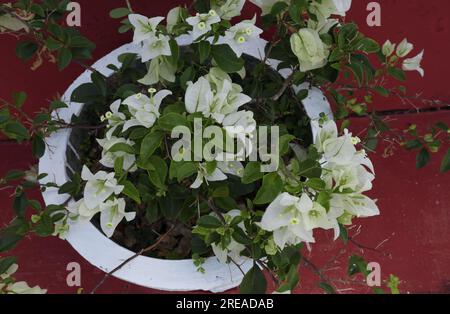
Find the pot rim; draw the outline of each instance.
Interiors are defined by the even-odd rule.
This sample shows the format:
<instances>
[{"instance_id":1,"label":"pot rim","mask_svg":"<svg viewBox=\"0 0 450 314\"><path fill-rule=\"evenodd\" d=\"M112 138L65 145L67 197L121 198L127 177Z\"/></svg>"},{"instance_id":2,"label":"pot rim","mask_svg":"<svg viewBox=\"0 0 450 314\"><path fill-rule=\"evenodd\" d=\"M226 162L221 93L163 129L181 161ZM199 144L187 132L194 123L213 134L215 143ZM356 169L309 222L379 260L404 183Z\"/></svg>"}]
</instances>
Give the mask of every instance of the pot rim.
<instances>
[{"instance_id":1,"label":"pot rim","mask_svg":"<svg viewBox=\"0 0 450 314\"><path fill-rule=\"evenodd\" d=\"M191 259L175 260L158 259L144 256L139 256L111 275L115 277L144 287L168 291L194 291L199 290L215 292L222 292L235 287L239 285L243 277L240 269L235 264L221 264L216 257L207 258L202 266L205 270L205 274L198 272ZM109 272L135 253L121 246L105 236L91 223L78 222L70 224L70 230L66 239L77 252L91 264L105 272ZM40 181L41 185L52 182L60 186L69 180L66 170L66 151L71 133L71 129L63 129L50 135L46 140L48 147L44 155L39 161L39 173L46 173L49 175ZM82 109L83 104L69 101L72 93L79 85L91 82L90 71L86 69L70 86L61 98L69 106L51 113L70 123L72 115L79 115ZM325 113L332 119L331 107L321 91L317 87L312 87L307 98L302 101L307 114L313 120L318 119L321 113ZM124 53L136 53L138 47L133 44L125 44L98 60L93 66L98 71L108 77L114 72L106 66L113 64L120 67L118 56ZM47 205L64 203L71 197L67 194L58 194L58 188L49 188L42 192L44 200ZM264 51L262 47L254 47L248 54L258 59L262 58ZM242 270L246 272L254 265L251 260L243 258L239 263ZM275 69L280 61L268 59L267 63ZM311 124L314 140L318 131L317 126ZM288 77L291 72L284 70L279 73L284 77ZM304 85L293 87L297 91L308 87Z\"/></svg>"}]
</instances>

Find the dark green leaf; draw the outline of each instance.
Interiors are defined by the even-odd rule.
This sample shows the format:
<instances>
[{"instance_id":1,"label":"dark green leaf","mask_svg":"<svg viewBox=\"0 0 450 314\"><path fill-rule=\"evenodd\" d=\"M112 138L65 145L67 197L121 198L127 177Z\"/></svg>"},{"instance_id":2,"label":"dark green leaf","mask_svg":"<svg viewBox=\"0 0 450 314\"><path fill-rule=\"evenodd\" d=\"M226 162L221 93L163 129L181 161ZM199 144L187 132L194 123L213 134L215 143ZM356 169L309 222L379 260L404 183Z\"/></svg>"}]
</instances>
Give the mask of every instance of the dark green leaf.
<instances>
[{"instance_id":1,"label":"dark green leaf","mask_svg":"<svg viewBox=\"0 0 450 314\"><path fill-rule=\"evenodd\" d=\"M240 286L240 293L245 294L265 294L267 289L267 282L263 273L259 267L255 264L245 275Z\"/></svg>"}]
</instances>

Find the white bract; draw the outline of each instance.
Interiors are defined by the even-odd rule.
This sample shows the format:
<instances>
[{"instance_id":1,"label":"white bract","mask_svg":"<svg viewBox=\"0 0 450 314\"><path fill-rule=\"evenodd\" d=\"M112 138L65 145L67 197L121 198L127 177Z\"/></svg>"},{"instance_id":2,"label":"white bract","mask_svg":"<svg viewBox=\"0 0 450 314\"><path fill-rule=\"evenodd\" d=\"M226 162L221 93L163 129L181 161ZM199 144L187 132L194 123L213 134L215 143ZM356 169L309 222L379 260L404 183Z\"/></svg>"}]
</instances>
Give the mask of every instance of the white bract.
<instances>
[{"instance_id":1,"label":"white bract","mask_svg":"<svg viewBox=\"0 0 450 314\"><path fill-rule=\"evenodd\" d=\"M395 50L396 44L394 44L389 40L387 40L384 44L382 48L382 52L384 56L389 57L393 54Z\"/></svg>"},{"instance_id":2,"label":"white bract","mask_svg":"<svg viewBox=\"0 0 450 314\"><path fill-rule=\"evenodd\" d=\"M210 173L208 173L206 166L204 163L202 163L198 165L198 171L197 176L195 180L191 185L190 188L195 189L199 188L206 180L207 185L209 181L213 182L218 181L223 181L227 179L227 176L217 167Z\"/></svg>"},{"instance_id":3,"label":"white bract","mask_svg":"<svg viewBox=\"0 0 450 314\"><path fill-rule=\"evenodd\" d=\"M127 17L134 28L134 32L133 43L140 43L151 38L156 33L157 27L164 18L165 17L157 17L149 18L145 16L138 14L131 14Z\"/></svg>"},{"instance_id":4,"label":"white bract","mask_svg":"<svg viewBox=\"0 0 450 314\"><path fill-rule=\"evenodd\" d=\"M17 264L13 264L2 274L0 274L0 294L44 294L48 291L45 289L41 289L39 286L31 287L24 281L16 282L11 277L19 268Z\"/></svg>"},{"instance_id":5,"label":"white bract","mask_svg":"<svg viewBox=\"0 0 450 314\"><path fill-rule=\"evenodd\" d=\"M273 232L274 240L277 246L282 249L287 245L295 245L301 242L313 243L315 241L313 237L312 229L308 230L304 222L302 214L312 210L313 206L312 200L304 193L300 199L287 193L282 193L269 205L264 214L261 221L261 228L267 231Z\"/></svg>"},{"instance_id":6,"label":"white bract","mask_svg":"<svg viewBox=\"0 0 450 314\"><path fill-rule=\"evenodd\" d=\"M109 200L104 203L100 205L100 213L101 211L100 220L100 224L103 232L109 237L111 237L119 223L125 218L127 222L134 219L137 213L133 212L125 212L125 208L126 204L124 199L120 198L114 198L113 200Z\"/></svg>"},{"instance_id":7,"label":"white bract","mask_svg":"<svg viewBox=\"0 0 450 314\"><path fill-rule=\"evenodd\" d=\"M275 3L283 1L289 4L290 2L290 0L250 0L250 2L261 8L262 12L262 15L265 15L270 13L272 9L272 8L275 4Z\"/></svg>"},{"instance_id":8,"label":"white bract","mask_svg":"<svg viewBox=\"0 0 450 314\"><path fill-rule=\"evenodd\" d=\"M148 71L146 75L142 79L138 80L139 83L150 86L158 83L166 81L171 82L175 82L175 74L177 69L176 66L171 63L166 56L159 56L159 57L152 59L148 67Z\"/></svg>"},{"instance_id":9,"label":"white bract","mask_svg":"<svg viewBox=\"0 0 450 314\"><path fill-rule=\"evenodd\" d=\"M212 9L217 12L217 13L221 18L225 20L229 20L232 18L240 15L243 7L245 3L245 0L210 0L211 8Z\"/></svg>"},{"instance_id":10,"label":"white bract","mask_svg":"<svg viewBox=\"0 0 450 314\"><path fill-rule=\"evenodd\" d=\"M198 39L212 30L212 25L220 22L221 20L218 14L212 9L209 13L199 14L198 12L196 16L187 18L186 22L193 27L192 35L194 40Z\"/></svg>"},{"instance_id":11,"label":"white bract","mask_svg":"<svg viewBox=\"0 0 450 314\"><path fill-rule=\"evenodd\" d=\"M119 99L112 103L110 107L110 111L106 113L103 117L104 117L104 119L108 121L108 129L107 136L112 136L112 135L117 128L118 127L124 124L126 120L126 115L123 113L119 111L119 109L121 105L121 100Z\"/></svg>"},{"instance_id":12,"label":"white bract","mask_svg":"<svg viewBox=\"0 0 450 314\"><path fill-rule=\"evenodd\" d=\"M316 69L321 68L327 64L327 60L329 55L329 49L322 41L317 30L312 29L308 28L303 28L298 32L291 36L291 48L293 52L299 60L300 68L301 72L305 72Z\"/></svg>"},{"instance_id":13,"label":"white bract","mask_svg":"<svg viewBox=\"0 0 450 314\"><path fill-rule=\"evenodd\" d=\"M413 44L409 43L406 38L397 46L397 48L396 53L398 57L403 58L407 56L413 49L414 48Z\"/></svg>"},{"instance_id":14,"label":"white bract","mask_svg":"<svg viewBox=\"0 0 450 314\"><path fill-rule=\"evenodd\" d=\"M148 39L143 42L142 49L140 54L141 56L142 62L146 62L160 56L171 56L171 50L169 42L171 40L168 36L161 34L157 35L151 34Z\"/></svg>"},{"instance_id":15,"label":"white bract","mask_svg":"<svg viewBox=\"0 0 450 314\"><path fill-rule=\"evenodd\" d=\"M225 32L225 36L219 38L218 44L228 44L238 57L241 57L243 53L250 51L254 47L262 48L262 52L265 45L265 41L259 37L263 32L261 29L255 26L256 16L251 20L246 20L239 23L233 26Z\"/></svg>"},{"instance_id":16,"label":"white bract","mask_svg":"<svg viewBox=\"0 0 450 314\"><path fill-rule=\"evenodd\" d=\"M116 136L108 136L103 139L97 139L97 141L102 148L103 148L102 153L102 157L99 162L104 166L110 168L114 168L115 163L118 158L123 158L123 170L128 171L134 172L137 168L135 164L136 158L134 154L127 153L122 151L118 151L114 152L108 151L115 145L121 143L132 146L136 143L128 139L115 137Z\"/></svg>"},{"instance_id":17,"label":"white bract","mask_svg":"<svg viewBox=\"0 0 450 314\"><path fill-rule=\"evenodd\" d=\"M117 195L121 193L124 187L124 186L118 184L117 180L115 178L115 172L108 173L104 171L100 171L94 174L85 166L83 166L82 172L81 176L84 181L87 181L84 191L84 201L86 206L89 210L93 210L97 207L112 195L114 194Z\"/></svg>"},{"instance_id":18,"label":"white bract","mask_svg":"<svg viewBox=\"0 0 450 314\"><path fill-rule=\"evenodd\" d=\"M412 58L406 59L404 60L402 65L402 69L406 71L418 71L423 78L425 73L424 70L421 66L422 58L423 60L424 51L422 50L418 55Z\"/></svg>"},{"instance_id":19,"label":"white bract","mask_svg":"<svg viewBox=\"0 0 450 314\"><path fill-rule=\"evenodd\" d=\"M352 0L322 0L318 1L313 1L310 8L313 13L317 15L319 19L326 19L333 15L345 16L347 11L351 8Z\"/></svg>"},{"instance_id":20,"label":"white bract","mask_svg":"<svg viewBox=\"0 0 450 314\"><path fill-rule=\"evenodd\" d=\"M148 96L140 93L140 94L133 95L124 100L123 103L128 106L128 109L132 117L130 120L126 121L123 128L123 132L134 126L143 126L149 128L153 126L159 116L160 116L159 109L162 102L166 97L172 94L172 92L168 90L162 90L154 95Z\"/></svg>"}]
</instances>

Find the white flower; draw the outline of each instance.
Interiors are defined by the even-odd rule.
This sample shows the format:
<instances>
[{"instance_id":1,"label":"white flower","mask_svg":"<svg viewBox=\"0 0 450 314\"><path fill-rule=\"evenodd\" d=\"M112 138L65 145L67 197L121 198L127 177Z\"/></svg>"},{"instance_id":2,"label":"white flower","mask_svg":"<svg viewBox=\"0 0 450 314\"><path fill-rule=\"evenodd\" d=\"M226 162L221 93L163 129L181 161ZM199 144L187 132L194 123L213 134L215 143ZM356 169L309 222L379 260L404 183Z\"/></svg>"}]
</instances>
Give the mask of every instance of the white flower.
<instances>
[{"instance_id":1,"label":"white flower","mask_svg":"<svg viewBox=\"0 0 450 314\"><path fill-rule=\"evenodd\" d=\"M218 44L228 44L238 57L250 50L252 46L255 46L264 48L265 44L264 40L259 37L263 32L261 29L255 26L256 16L251 20L246 20L239 23L233 26L225 32L225 36L219 38Z\"/></svg>"},{"instance_id":2,"label":"white flower","mask_svg":"<svg viewBox=\"0 0 450 314\"><path fill-rule=\"evenodd\" d=\"M265 15L270 13L272 8L273 7L275 3L283 1L287 3L290 3L290 0L251 0L249 1L262 9L262 15Z\"/></svg>"},{"instance_id":3,"label":"white flower","mask_svg":"<svg viewBox=\"0 0 450 314\"><path fill-rule=\"evenodd\" d=\"M208 116L213 99L214 96L209 81L204 77L200 77L196 83L188 82L187 89L185 95L185 103L186 109L188 113L202 112L206 116Z\"/></svg>"},{"instance_id":4,"label":"white flower","mask_svg":"<svg viewBox=\"0 0 450 314\"><path fill-rule=\"evenodd\" d=\"M27 283L23 281L17 282L12 281L6 284L0 282L0 294L4 293L9 294L45 294L48 290L42 289L38 286L33 287L29 287ZM13 264L2 274L0 274L0 279L6 280L7 279L11 279L11 275L13 275L19 268L17 264Z\"/></svg>"},{"instance_id":5,"label":"white flower","mask_svg":"<svg viewBox=\"0 0 450 314\"><path fill-rule=\"evenodd\" d=\"M67 210L71 216L72 219L82 221L82 222L86 221L90 221L95 215L101 211L100 207L100 203L95 206L96 207L89 208L86 204L85 199L81 199L76 202L72 203L70 203L66 208Z\"/></svg>"},{"instance_id":6,"label":"white flower","mask_svg":"<svg viewBox=\"0 0 450 314\"><path fill-rule=\"evenodd\" d=\"M229 20L232 18L240 15L243 7L245 3L245 0L212 0L210 1L211 7L214 11L215 10L220 17L225 20Z\"/></svg>"},{"instance_id":7,"label":"white flower","mask_svg":"<svg viewBox=\"0 0 450 314\"><path fill-rule=\"evenodd\" d=\"M302 212L306 213L313 209L313 202L305 193L299 198L286 193L281 193L268 207L263 216L260 224L262 229L269 231L273 231L274 241L281 250L287 245L285 244L295 245L301 242L313 243L314 241L312 230L307 230L303 219Z\"/></svg>"},{"instance_id":8,"label":"white flower","mask_svg":"<svg viewBox=\"0 0 450 314\"><path fill-rule=\"evenodd\" d=\"M245 246L237 242L232 238L230 242L227 247L223 247L220 243L218 244L212 243L211 246L215 255L221 263L227 263L229 257L236 262L240 256L240 253L245 250ZM230 211L223 215L226 222L229 223L234 218L241 215L241 211L236 209ZM239 223L241 224L237 225L245 231L244 223ZM214 215L216 214L211 214Z\"/></svg>"},{"instance_id":9,"label":"white flower","mask_svg":"<svg viewBox=\"0 0 450 314\"><path fill-rule=\"evenodd\" d=\"M256 128L256 122L253 117L254 113L251 111L240 111L233 113L229 114L224 118L222 123L226 131L230 134L251 134Z\"/></svg>"},{"instance_id":10,"label":"white flower","mask_svg":"<svg viewBox=\"0 0 450 314\"><path fill-rule=\"evenodd\" d=\"M375 216L381 214L377 206L375 201L364 195L356 193L357 194L340 194L334 193L330 201L330 207L343 213L345 212L357 217L370 217Z\"/></svg>"},{"instance_id":11,"label":"white flower","mask_svg":"<svg viewBox=\"0 0 450 314\"><path fill-rule=\"evenodd\" d=\"M230 174L235 176L242 177L244 172L244 168L241 162L237 161L219 161L217 164L217 168L219 168L222 172L226 174Z\"/></svg>"},{"instance_id":12,"label":"white flower","mask_svg":"<svg viewBox=\"0 0 450 314\"><path fill-rule=\"evenodd\" d=\"M170 38L168 36L161 34L157 35L151 34L148 39L144 40L142 48L140 55L141 55L142 62L146 62L157 57L162 56L171 56L171 50L169 42Z\"/></svg>"},{"instance_id":13,"label":"white flower","mask_svg":"<svg viewBox=\"0 0 450 314\"><path fill-rule=\"evenodd\" d=\"M112 134L116 129L118 127L124 124L126 120L126 118L125 114L119 111L119 109L121 105L121 100L119 99L112 103L110 107L110 112L105 113L105 119L109 120L108 121L108 128L107 136L112 136Z\"/></svg>"},{"instance_id":14,"label":"white flower","mask_svg":"<svg viewBox=\"0 0 450 314\"><path fill-rule=\"evenodd\" d=\"M165 17L157 17L149 18L139 14L131 14L127 17L134 28L134 32L133 43L139 43L150 38L156 31L157 27L164 18Z\"/></svg>"},{"instance_id":15,"label":"white flower","mask_svg":"<svg viewBox=\"0 0 450 314\"><path fill-rule=\"evenodd\" d=\"M321 68L327 64L329 53L329 49L322 41L317 30L306 28L302 28L299 32L292 35L291 38L291 48L293 52L297 57L299 59L300 69L302 72L306 72L315 69Z\"/></svg>"},{"instance_id":16,"label":"white flower","mask_svg":"<svg viewBox=\"0 0 450 314\"><path fill-rule=\"evenodd\" d=\"M221 89L216 90L210 110L212 116L217 122L222 123L226 115L231 114L237 112L240 107L245 104L251 101L250 97L242 93L241 94L242 89L239 85L231 83L231 80L224 80L221 85Z\"/></svg>"},{"instance_id":17,"label":"white flower","mask_svg":"<svg viewBox=\"0 0 450 314\"><path fill-rule=\"evenodd\" d=\"M403 62L402 68L406 71L418 71L423 78L425 73L422 67L421 68L421 64L423 57L424 51L422 50L423 51L416 56L412 58L406 59Z\"/></svg>"},{"instance_id":18,"label":"white flower","mask_svg":"<svg viewBox=\"0 0 450 314\"><path fill-rule=\"evenodd\" d=\"M160 115L159 110L162 100L167 96L172 94L172 92L168 90L162 90L150 97L140 94L133 95L124 100L124 104L128 106L129 111L132 116L132 119L128 120L125 124L123 128L123 132L131 127L138 126L143 126L149 128L153 126L156 120Z\"/></svg>"},{"instance_id":19,"label":"white flower","mask_svg":"<svg viewBox=\"0 0 450 314\"><path fill-rule=\"evenodd\" d=\"M124 186L118 185L114 172L109 173L102 171L97 172L95 175L85 166L83 166L82 172L81 176L84 181L87 181L84 191L84 202L88 209L93 210L102 203L113 194L118 194L122 192Z\"/></svg>"},{"instance_id":20,"label":"white flower","mask_svg":"<svg viewBox=\"0 0 450 314\"><path fill-rule=\"evenodd\" d=\"M375 178L373 174L366 169L363 165L350 163L349 165L341 166L333 163L329 163L324 166L323 171L323 175L322 179L326 182L329 188L336 189L340 192L346 192L350 191L353 192L360 193L368 191L372 189L372 182Z\"/></svg>"},{"instance_id":21,"label":"white flower","mask_svg":"<svg viewBox=\"0 0 450 314\"><path fill-rule=\"evenodd\" d=\"M218 14L213 10L212 9L209 13L201 14L197 13L197 15L196 16L187 18L186 21L189 25L193 26L193 30L192 35L193 35L193 39L196 40L202 36L212 30L211 24L212 25L220 22L221 20Z\"/></svg>"},{"instance_id":22,"label":"white flower","mask_svg":"<svg viewBox=\"0 0 450 314\"><path fill-rule=\"evenodd\" d=\"M52 235L53 236L58 236L59 239L64 240L65 240L69 231L70 227L68 223L66 218L64 218L54 223L54 231Z\"/></svg>"},{"instance_id":23,"label":"white flower","mask_svg":"<svg viewBox=\"0 0 450 314\"><path fill-rule=\"evenodd\" d=\"M312 207L301 208L303 222L304 226L307 231L312 231L313 229L320 228L327 230L330 229L335 228L336 224L337 224L336 220L331 220L327 213L326 209L317 202L313 202Z\"/></svg>"},{"instance_id":24,"label":"white flower","mask_svg":"<svg viewBox=\"0 0 450 314\"><path fill-rule=\"evenodd\" d=\"M109 151L113 146L119 143L123 143L132 146L136 143L128 139L115 137L116 136L108 136L103 139L97 139L97 141L102 148L103 148L102 153L102 157L99 162L104 166L110 168L114 168L114 165L117 158L123 157L123 170L133 172L138 168L133 164L135 164L136 158L134 154L130 154L122 151L112 152Z\"/></svg>"},{"instance_id":25,"label":"white flower","mask_svg":"<svg viewBox=\"0 0 450 314\"><path fill-rule=\"evenodd\" d=\"M392 55L393 54L395 50L396 44L394 44L389 40L387 40L384 44L382 48L382 52L384 56L388 57Z\"/></svg>"},{"instance_id":26,"label":"white flower","mask_svg":"<svg viewBox=\"0 0 450 314\"><path fill-rule=\"evenodd\" d=\"M339 23L340 22L336 19L322 19L318 21L317 22L311 19L309 19L307 24L308 28L316 30L319 34L324 34L329 32L332 27Z\"/></svg>"},{"instance_id":27,"label":"white flower","mask_svg":"<svg viewBox=\"0 0 450 314\"><path fill-rule=\"evenodd\" d=\"M319 131L318 140L316 143L316 146L319 152L324 154L324 158L326 162L334 163L340 165L347 165L351 163L356 153L356 149L353 143L352 137L350 133L346 129L344 135L337 137L337 129L334 129L335 124L332 120L332 122L328 123Z\"/></svg>"},{"instance_id":28,"label":"white flower","mask_svg":"<svg viewBox=\"0 0 450 314\"><path fill-rule=\"evenodd\" d=\"M24 178L27 182L34 183L38 183L38 166L36 165L29 167L29 170L27 170L23 173L25 174Z\"/></svg>"},{"instance_id":29,"label":"white flower","mask_svg":"<svg viewBox=\"0 0 450 314\"><path fill-rule=\"evenodd\" d=\"M203 183L206 180L207 185L210 180L212 182L217 181L223 181L227 179L227 177L217 166L215 169L212 173L208 173L205 164L199 164L198 167L198 172L197 176L195 180L190 187L190 188L195 189L199 188Z\"/></svg>"},{"instance_id":30,"label":"white flower","mask_svg":"<svg viewBox=\"0 0 450 314\"><path fill-rule=\"evenodd\" d=\"M397 46L397 48L396 53L398 57L402 58L407 56L413 49L414 48L413 44L409 43L406 38Z\"/></svg>"},{"instance_id":31,"label":"white flower","mask_svg":"<svg viewBox=\"0 0 450 314\"><path fill-rule=\"evenodd\" d=\"M167 19L167 27L166 27L168 32L171 33L174 27L175 26L182 21L182 16L183 8L181 7L175 7L168 12Z\"/></svg>"},{"instance_id":32,"label":"white flower","mask_svg":"<svg viewBox=\"0 0 450 314\"><path fill-rule=\"evenodd\" d=\"M33 287L29 287L27 283L23 281L19 282L16 282L7 286L5 290L7 294L46 294L47 290L46 289L42 289L38 286Z\"/></svg>"},{"instance_id":33,"label":"white flower","mask_svg":"<svg viewBox=\"0 0 450 314\"><path fill-rule=\"evenodd\" d=\"M120 199L115 198L114 200L109 200L104 203L100 205L100 209L101 213L100 218L100 223L102 230L108 237L112 236L117 226L124 218L128 221L135 219L136 213L134 212L125 212L125 208L126 204L124 199L120 198Z\"/></svg>"},{"instance_id":34,"label":"white flower","mask_svg":"<svg viewBox=\"0 0 450 314\"><path fill-rule=\"evenodd\" d=\"M352 0L321 0L319 1L314 1L310 6L311 12L317 15L319 19L326 19L333 15L345 16L347 11L349 10L351 6Z\"/></svg>"},{"instance_id":35,"label":"white flower","mask_svg":"<svg viewBox=\"0 0 450 314\"><path fill-rule=\"evenodd\" d=\"M165 56L161 56L156 58L152 59L148 67L148 72L142 79L138 80L139 83L150 86L164 81L164 80L170 82L175 82L175 74L178 68L172 64Z\"/></svg>"}]
</instances>

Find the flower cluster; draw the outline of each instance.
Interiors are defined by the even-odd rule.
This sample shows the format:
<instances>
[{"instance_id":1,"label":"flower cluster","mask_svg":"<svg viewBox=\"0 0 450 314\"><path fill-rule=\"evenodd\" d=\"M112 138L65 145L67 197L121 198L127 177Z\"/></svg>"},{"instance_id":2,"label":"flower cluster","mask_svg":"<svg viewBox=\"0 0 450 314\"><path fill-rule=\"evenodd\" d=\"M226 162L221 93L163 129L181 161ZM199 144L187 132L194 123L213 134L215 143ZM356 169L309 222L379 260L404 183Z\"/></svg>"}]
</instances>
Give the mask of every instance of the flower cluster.
<instances>
[{"instance_id":1,"label":"flower cluster","mask_svg":"<svg viewBox=\"0 0 450 314\"><path fill-rule=\"evenodd\" d=\"M16 282L12 276L19 268L17 264L13 263L8 267L4 273L0 274L0 294L44 294L48 291L39 287L40 286L30 287L25 281ZM0 260L6 261L6 259L0 259Z\"/></svg>"}]
</instances>

